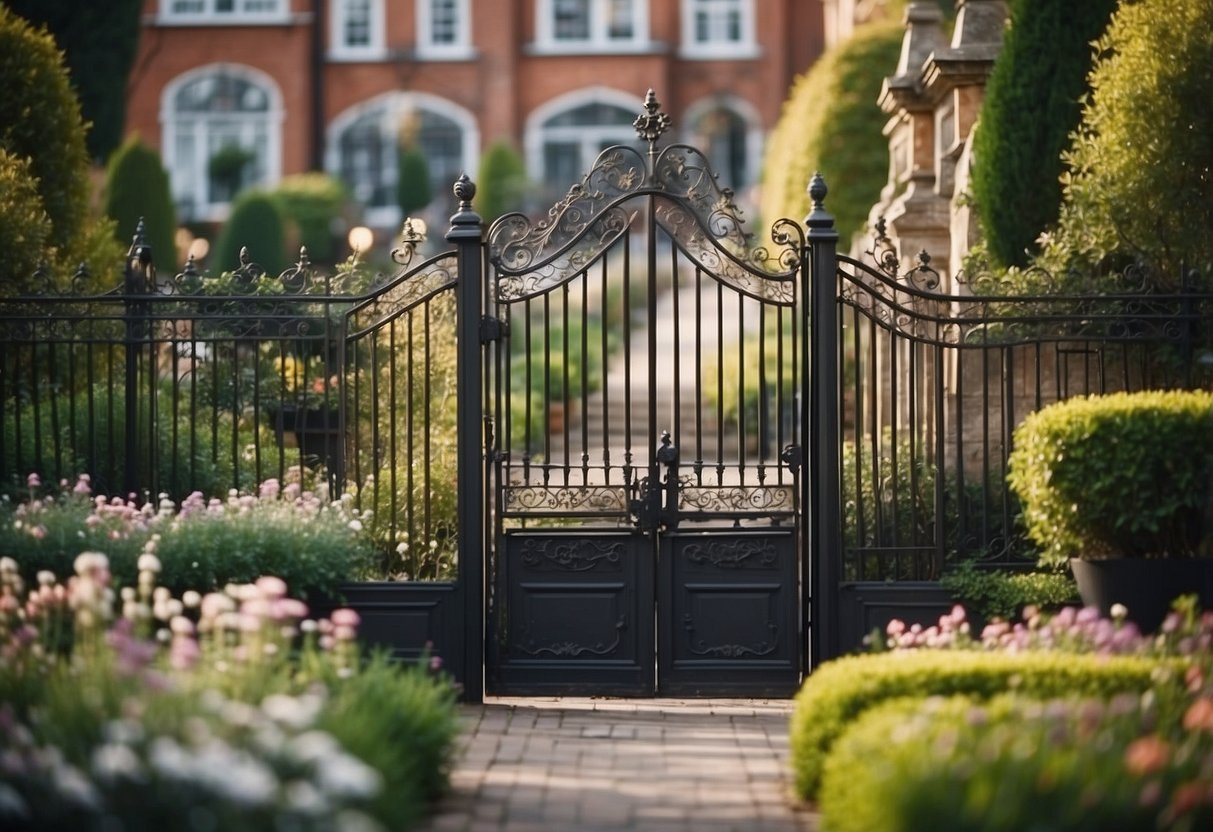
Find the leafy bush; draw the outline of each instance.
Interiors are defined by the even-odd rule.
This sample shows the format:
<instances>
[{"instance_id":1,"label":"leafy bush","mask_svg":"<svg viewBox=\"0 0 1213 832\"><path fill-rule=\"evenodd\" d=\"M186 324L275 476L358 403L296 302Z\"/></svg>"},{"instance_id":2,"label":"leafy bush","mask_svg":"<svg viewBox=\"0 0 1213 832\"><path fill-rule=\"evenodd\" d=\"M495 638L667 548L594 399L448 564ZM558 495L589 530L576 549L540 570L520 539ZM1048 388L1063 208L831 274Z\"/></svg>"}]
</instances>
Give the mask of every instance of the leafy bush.
<instances>
[{"instance_id":1,"label":"leafy bush","mask_svg":"<svg viewBox=\"0 0 1213 832\"><path fill-rule=\"evenodd\" d=\"M334 244L334 226L343 218L347 197L345 186L339 179L324 173L312 172L284 177L270 194L284 219L297 227L300 245L307 248L310 260L314 263L330 263L338 256Z\"/></svg>"},{"instance_id":2,"label":"leafy bush","mask_svg":"<svg viewBox=\"0 0 1213 832\"><path fill-rule=\"evenodd\" d=\"M798 795L809 800L817 796L825 762L837 738L864 712L881 703L898 697L965 694L983 700L1008 691L1036 697L1089 695L1107 698L1122 692L1147 691L1158 660L1129 656L1072 655L1040 652L1018 654L966 652L912 651L841 658L822 666L810 676L797 696L790 731L791 760Z\"/></svg>"},{"instance_id":3,"label":"leafy bush","mask_svg":"<svg viewBox=\"0 0 1213 832\"><path fill-rule=\"evenodd\" d=\"M1204 533L1205 512L1209 504L1213 463L1213 394L1206 392L1150 391L1075 398L1051 405L1032 414L1016 429L1007 479L1023 504L1023 517L1029 535L1041 548L1040 563L1050 567L1063 566L1070 557L1189 557L1196 554Z\"/></svg>"},{"instance_id":4,"label":"leafy bush","mask_svg":"<svg viewBox=\"0 0 1213 832\"><path fill-rule=\"evenodd\" d=\"M259 496L233 494L225 500L206 500L196 493L177 506L165 497L156 503L91 496L88 478L82 478L71 493L34 498L22 503L0 502L0 555L19 559L25 579L31 584L40 570L65 575L82 550L105 553L116 581L134 586L141 554L155 553L161 562L160 583L172 591L206 591L272 574L282 578L296 596L335 595L338 586L362 569L371 552L368 539L360 533L360 521L347 502L330 503L292 483L282 488L274 479L263 482Z\"/></svg>"},{"instance_id":5,"label":"leafy bush","mask_svg":"<svg viewBox=\"0 0 1213 832\"><path fill-rule=\"evenodd\" d=\"M105 213L115 221L118 242L130 245L140 219L144 224L144 240L151 246L154 261L164 272L173 273L178 262L175 239L177 222L168 176L156 151L142 143L137 135L131 135L111 157L107 166L104 202Z\"/></svg>"},{"instance_id":6,"label":"leafy bush","mask_svg":"<svg viewBox=\"0 0 1213 832\"><path fill-rule=\"evenodd\" d=\"M1000 697L985 703L965 699L892 701L867 713L837 741L825 768L821 796L823 823L836 832L876 832L912 829L946 829L958 832L996 832L1031 829L1086 830L1207 828L1213 821L1213 799L1204 767L1213 751L1213 735L1203 714L1213 712L1213 697L1194 697L1182 718L1159 706L1157 697L1118 696L1110 701L1069 699L1039 702L1017 697Z\"/></svg>"},{"instance_id":7,"label":"leafy bush","mask_svg":"<svg viewBox=\"0 0 1213 832\"><path fill-rule=\"evenodd\" d=\"M356 641L359 616L351 609L334 610L329 620L309 621L305 604L286 596L283 582L272 577L202 597L195 593L176 598L156 585L157 559L144 556L137 586L121 588L117 617L106 557L88 552L76 560L73 580L65 586L46 574L27 594L12 559L0 559L0 596L14 600L0 611L0 643L7 660L0 665L0 750L5 759L4 814L19 829L178 828L183 821L240 832L285 828L314 831L337 828L400 829L424 811L425 801L444 789L457 729L453 688L423 666L403 668L380 655L363 664Z\"/></svg>"},{"instance_id":8,"label":"leafy bush","mask_svg":"<svg viewBox=\"0 0 1213 832\"><path fill-rule=\"evenodd\" d=\"M820 169L831 191L826 205L834 215L844 250L850 237L864 227L870 207L877 202L888 175L888 145L881 131L887 118L877 103L884 78L895 70L904 30L899 21L857 28L852 37L828 50L795 84L766 146L760 215L770 220L782 217L802 218L809 212L808 183L814 172Z\"/></svg>"},{"instance_id":9,"label":"leafy bush","mask_svg":"<svg viewBox=\"0 0 1213 832\"><path fill-rule=\"evenodd\" d=\"M1207 106L1209 79L1213 77L1213 5L1203 0L1146 0L1121 4L1096 47L1099 56L1089 79L1092 92L1065 158L1069 170L1063 179L1064 201L1055 237L1044 253L1056 273L1058 265L1083 267L1125 260L1143 261L1160 277L1159 289L1176 289L1181 265L1199 270L1208 286L1213 270L1213 180L1208 168L1213 157L1213 110Z\"/></svg>"},{"instance_id":10,"label":"leafy bush","mask_svg":"<svg viewBox=\"0 0 1213 832\"><path fill-rule=\"evenodd\" d=\"M43 206L29 158L12 154L0 147L0 250L6 254L0 261L0 292L15 293L31 288L33 275L48 250L52 234L52 224Z\"/></svg>"},{"instance_id":11,"label":"leafy bush","mask_svg":"<svg viewBox=\"0 0 1213 832\"><path fill-rule=\"evenodd\" d=\"M1069 134L1078 124L1092 58L1090 43L1103 32L1117 0L1104 0L1075 4L1065 0L1014 0L1010 7L1010 25L986 87L979 127L974 140L972 191L990 254L1001 266L1025 266L1040 234L1055 222L1061 200L1062 151L1067 147Z\"/></svg>"},{"instance_id":12,"label":"leafy bush","mask_svg":"<svg viewBox=\"0 0 1213 832\"><path fill-rule=\"evenodd\" d=\"M477 181L476 207L486 226L506 212L522 210L527 187L527 178L524 160L508 141L498 141L488 148L481 160Z\"/></svg>"},{"instance_id":13,"label":"leafy bush","mask_svg":"<svg viewBox=\"0 0 1213 832\"><path fill-rule=\"evenodd\" d=\"M250 190L241 194L232 205L231 214L222 229L210 256L213 272L233 270L239 266L239 255L242 247L247 247L252 260L260 265L272 276L284 270L286 264L285 241L283 218L274 199L267 192Z\"/></svg>"},{"instance_id":14,"label":"leafy bush","mask_svg":"<svg viewBox=\"0 0 1213 832\"><path fill-rule=\"evenodd\" d=\"M987 620L994 618L1013 619L1026 607L1052 608L1077 601L1077 588L1071 575L1054 572L1016 572L981 568L971 561L964 561L940 578L940 583L955 599Z\"/></svg>"}]
</instances>

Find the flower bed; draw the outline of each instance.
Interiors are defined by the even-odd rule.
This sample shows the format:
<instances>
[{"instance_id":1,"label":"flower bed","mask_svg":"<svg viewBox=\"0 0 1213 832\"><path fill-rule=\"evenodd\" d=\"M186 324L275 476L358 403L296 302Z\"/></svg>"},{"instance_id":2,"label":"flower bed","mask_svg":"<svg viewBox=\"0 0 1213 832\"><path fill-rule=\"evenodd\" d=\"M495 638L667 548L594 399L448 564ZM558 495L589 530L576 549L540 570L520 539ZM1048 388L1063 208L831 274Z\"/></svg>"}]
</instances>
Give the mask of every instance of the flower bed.
<instances>
[{"instance_id":1,"label":"flower bed","mask_svg":"<svg viewBox=\"0 0 1213 832\"><path fill-rule=\"evenodd\" d=\"M287 596L285 582L272 577L206 594L190 591L178 598L155 582L161 564L153 553L139 556L136 584L115 593L106 555L89 551L75 558L74 574L66 584L44 571L27 591L17 561L4 557L0 569L0 826L18 829L214 829L233 830L405 829L444 787L456 728L453 687L426 666L400 667L379 656L364 659L355 640L359 616L350 609L336 610L327 620L311 621L302 602Z\"/></svg>"},{"instance_id":2,"label":"flower bed","mask_svg":"<svg viewBox=\"0 0 1213 832\"><path fill-rule=\"evenodd\" d=\"M1191 597L1178 603L1156 636L1144 637L1119 608L1109 620L1092 610L1067 608L1051 618L1029 608L1019 624L996 621L974 638L959 607L931 628L890 623L881 654L848 658L827 664L808 680L798 699L792 732L792 760L802 797L819 798L824 827L841 832L944 828L957 830L1086 829L1132 828L1178 830L1205 828L1213 821L1213 613L1199 614Z\"/></svg>"}]
</instances>

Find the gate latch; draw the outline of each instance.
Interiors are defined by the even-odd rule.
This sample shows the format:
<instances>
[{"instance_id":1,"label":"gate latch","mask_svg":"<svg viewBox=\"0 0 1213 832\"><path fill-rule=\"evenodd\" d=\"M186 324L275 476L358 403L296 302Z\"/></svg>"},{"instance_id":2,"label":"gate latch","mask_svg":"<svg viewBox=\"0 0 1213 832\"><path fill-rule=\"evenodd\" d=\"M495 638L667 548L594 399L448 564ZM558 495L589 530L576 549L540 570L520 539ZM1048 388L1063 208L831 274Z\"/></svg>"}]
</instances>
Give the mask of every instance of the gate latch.
<instances>
[{"instance_id":1,"label":"gate latch","mask_svg":"<svg viewBox=\"0 0 1213 832\"><path fill-rule=\"evenodd\" d=\"M480 321L480 342L483 344L503 340L508 334L509 329L508 322L502 319L490 316L483 316Z\"/></svg>"}]
</instances>

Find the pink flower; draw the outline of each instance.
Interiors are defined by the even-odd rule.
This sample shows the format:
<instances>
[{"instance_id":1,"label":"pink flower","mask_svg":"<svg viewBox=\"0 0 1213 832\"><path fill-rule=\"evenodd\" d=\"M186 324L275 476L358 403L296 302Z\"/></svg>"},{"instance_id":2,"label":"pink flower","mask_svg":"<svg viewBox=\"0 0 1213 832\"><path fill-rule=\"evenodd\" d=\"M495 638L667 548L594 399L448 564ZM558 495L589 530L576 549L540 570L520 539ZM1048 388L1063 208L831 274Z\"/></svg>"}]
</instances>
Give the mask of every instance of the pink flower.
<instances>
[{"instance_id":1,"label":"pink flower","mask_svg":"<svg viewBox=\"0 0 1213 832\"><path fill-rule=\"evenodd\" d=\"M361 620L359 615L355 610L348 608L341 608L336 610L331 614L330 618L334 626L355 628L359 626Z\"/></svg>"},{"instance_id":2,"label":"pink flower","mask_svg":"<svg viewBox=\"0 0 1213 832\"><path fill-rule=\"evenodd\" d=\"M42 482L37 472L31 472L27 478L27 486L32 489L41 487Z\"/></svg>"},{"instance_id":3,"label":"pink flower","mask_svg":"<svg viewBox=\"0 0 1213 832\"><path fill-rule=\"evenodd\" d=\"M1134 740L1126 749L1124 756L1125 768L1131 773L1138 776L1147 776L1160 770L1166 766L1170 758L1171 750L1169 744L1155 735L1147 735Z\"/></svg>"},{"instance_id":4,"label":"pink flower","mask_svg":"<svg viewBox=\"0 0 1213 832\"><path fill-rule=\"evenodd\" d=\"M287 592L287 585L283 580L275 576L262 576L256 580L255 585L260 592L267 598L272 600L284 598Z\"/></svg>"}]
</instances>

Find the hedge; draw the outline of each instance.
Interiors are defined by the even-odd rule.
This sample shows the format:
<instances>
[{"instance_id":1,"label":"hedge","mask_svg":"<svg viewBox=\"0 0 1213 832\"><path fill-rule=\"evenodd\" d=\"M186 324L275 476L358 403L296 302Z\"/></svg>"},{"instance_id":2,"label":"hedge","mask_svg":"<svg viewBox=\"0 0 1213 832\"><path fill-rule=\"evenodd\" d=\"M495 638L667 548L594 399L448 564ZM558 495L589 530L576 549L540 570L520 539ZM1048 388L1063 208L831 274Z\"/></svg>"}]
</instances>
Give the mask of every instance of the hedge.
<instances>
[{"instance_id":1,"label":"hedge","mask_svg":"<svg viewBox=\"0 0 1213 832\"><path fill-rule=\"evenodd\" d=\"M847 657L825 664L811 675L797 696L790 731L791 760L797 794L809 800L818 795L825 762L837 738L864 712L883 702L900 697L965 694L983 700L1011 690L1039 698L1072 695L1088 695L1107 698L1116 693L1145 691L1159 662L1139 657L1082 655L1043 652L1018 654L965 652L907 651Z\"/></svg>"},{"instance_id":2,"label":"hedge","mask_svg":"<svg viewBox=\"0 0 1213 832\"><path fill-rule=\"evenodd\" d=\"M175 237L177 222L167 173L157 152L141 142L137 135L132 134L111 157L107 165L104 204L105 213L116 221L117 240L124 245L130 245L140 219L144 224L144 240L151 246L154 261L163 273L172 274L178 264Z\"/></svg>"},{"instance_id":3,"label":"hedge","mask_svg":"<svg viewBox=\"0 0 1213 832\"><path fill-rule=\"evenodd\" d=\"M1197 391L1147 391L1074 398L1045 407L1029 416L1015 431L1007 480L1021 501L1027 533L1041 548L1040 562L1046 566L1062 566L1072 557L1193 556L1204 534L1204 520L1213 481L1213 393Z\"/></svg>"},{"instance_id":4,"label":"hedge","mask_svg":"<svg viewBox=\"0 0 1213 832\"><path fill-rule=\"evenodd\" d=\"M1110 702L1072 699L1043 702L1005 696L982 703L966 698L891 701L867 712L836 742L825 767L820 805L824 826L834 832L894 832L945 829L955 832L1019 832L1023 830L1095 832L1112 829L1206 829L1213 820L1213 805L1201 763L1213 750L1213 733L1197 730L1177 734L1178 715L1164 714L1146 697L1118 697ZM1203 782L1205 787L1194 793L1192 786Z\"/></svg>"}]
</instances>

